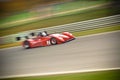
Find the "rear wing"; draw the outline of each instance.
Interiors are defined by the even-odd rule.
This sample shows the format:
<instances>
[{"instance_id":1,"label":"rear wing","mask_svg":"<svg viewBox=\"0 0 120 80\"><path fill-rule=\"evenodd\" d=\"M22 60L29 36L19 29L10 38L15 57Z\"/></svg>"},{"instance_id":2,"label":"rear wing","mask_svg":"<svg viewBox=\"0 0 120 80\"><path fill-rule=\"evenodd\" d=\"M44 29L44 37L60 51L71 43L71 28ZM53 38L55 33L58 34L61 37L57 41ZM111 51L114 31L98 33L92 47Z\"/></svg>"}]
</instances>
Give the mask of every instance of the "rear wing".
<instances>
[{"instance_id":1,"label":"rear wing","mask_svg":"<svg viewBox=\"0 0 120 80\"><path fill-rule=\"evenodd\" d=\"M35 32L37 33L34 32L30 33L26 36L25 34L25 36L21 36L20 38L20 36L16 37L16 40L19 41L23 39L24 40L32 38L36 36L48 36L48 35L47 31L42 31L44 32Z\"/></svg>"},{"instance_id":2,"label":"rear wing","mask_svg":"<svg viewBox=\"0 0 120 80\"><path fill-rule=\"evenodd\" d=\"M23 39L26 40L24 39L29 39L33 37L34 36L36 36L35 33L31 32L33 33L28 34L28 36L26 36L16 37L16 40L19 41Z\"/></svg>"}]
</instances>

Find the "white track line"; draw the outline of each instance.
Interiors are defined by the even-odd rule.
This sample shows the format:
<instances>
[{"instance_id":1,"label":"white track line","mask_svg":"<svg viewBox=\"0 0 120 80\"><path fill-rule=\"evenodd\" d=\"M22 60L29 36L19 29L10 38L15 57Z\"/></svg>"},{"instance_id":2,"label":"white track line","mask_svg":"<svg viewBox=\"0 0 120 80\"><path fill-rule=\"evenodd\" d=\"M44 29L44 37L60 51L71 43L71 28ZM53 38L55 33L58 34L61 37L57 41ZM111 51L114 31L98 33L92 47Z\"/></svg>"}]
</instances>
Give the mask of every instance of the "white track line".
<instances>
[{"instance_id":1,"label":"white track line","mask_svg":"<svg viewBox=\"0 0 120 80\"><path fill-rule=\"evenodd\" d=\"M102 69L104 68L94 69L89 69L81 70L67 71L55 72L41 73L28 74L16 75L6 76L0 77L0 79L6 78L10 78L23 77L27 77L40 76L44 76L51 75L64 74L76 73L80 73L91 72L102 71L115 70L119 70L120 68L120 67L115 67L117 68L108 68Z\"/></svg>"}]
</instances>

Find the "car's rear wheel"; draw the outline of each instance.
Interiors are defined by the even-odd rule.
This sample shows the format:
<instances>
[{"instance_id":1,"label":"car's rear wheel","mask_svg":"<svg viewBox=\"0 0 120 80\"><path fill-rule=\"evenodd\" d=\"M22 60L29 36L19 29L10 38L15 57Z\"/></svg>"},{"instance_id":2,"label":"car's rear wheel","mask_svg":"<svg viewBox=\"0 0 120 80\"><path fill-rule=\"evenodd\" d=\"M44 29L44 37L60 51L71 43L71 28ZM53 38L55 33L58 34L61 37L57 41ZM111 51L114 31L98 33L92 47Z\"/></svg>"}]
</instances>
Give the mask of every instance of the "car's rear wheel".
<instances>
[{"instance_id":1,"label":"car's rear wheel","mask_svg":"<svg viewBox=\"0 0 120 80\"><path fill-rule=\"evenodd\" d=\"M30 47L30 43L27 41L24 42L24 47L25 49L29 49Z\"/></svg>"},{"instance_id":2,"label":"car's rear wheel","mask_svg":"<svg viewBox=\"0 0 120 80\"><path fill-rule=\"evenodd\" d=\"M51 37L50 42L52 45L56 45L57 43L57 42L56 38L52 38Z\"/></svg>"}]
</instances>

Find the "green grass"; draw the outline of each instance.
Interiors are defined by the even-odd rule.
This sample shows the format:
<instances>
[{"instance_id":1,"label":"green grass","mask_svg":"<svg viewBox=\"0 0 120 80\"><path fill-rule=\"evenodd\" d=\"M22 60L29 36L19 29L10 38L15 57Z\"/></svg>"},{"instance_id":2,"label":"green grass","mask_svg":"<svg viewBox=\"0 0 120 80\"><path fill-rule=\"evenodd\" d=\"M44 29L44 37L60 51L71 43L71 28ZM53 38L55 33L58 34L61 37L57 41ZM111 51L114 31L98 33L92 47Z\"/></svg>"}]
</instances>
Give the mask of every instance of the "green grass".
<instances>
[{"instance_id":1,"label":"green grass","mask_svg":"<svg viewBox=\"0 0 120 80\"><path fill-rule=\"evenodd\" d=\"M32 11L32 14L30 11L26 11L12 15L4 18L0 19L0 25L3 24L8 23L6 22L11 22L25 19L35 16L37 13L40 17L41 16L47 13L47 12L52 13L50 12L54 13L52 14L62 12L70 10L72 10L85 7L91 6L99 4L103 4L104 3L109 2L111 1L107 1L101 0L103 1L99 0L95 1L88 2L90 1L85 1L77 0L79 1L75 1L59 4L54 5L47 7L51 9L49 10L42 11L40 12L36 12ZM3 28L5 27L4 25ZM1 25L0 27L1 29Z\"/></svg>"},{"instance_id":2,"label":"green grass","mask_svg":"<svg viewBox=\"0 0 120 80\"><path fill-rule=\"evenodd\" d=\"M100 9L94 9L81 12L82 11L73 14L62 16L55 17L42 20L40 20L36 22L31 23L17 26L15 27L4 29L0 31L0 37L3 36L11 34L15 34L19 32L24 31L30 30L43 28L48 27L59 25L70 23L75 22L82 21L86 20L93 19L101 17L103 17L111 15L110 13L109 15L109 12L107 8L102 8Z\"/></svg>"},{"instance_id":3,"label":"green grass","mask_svg":"<svg viewBox=\"0 0 120 80\"><path fill-rule=\"evenodd\" d=\"M91 72L79 73L65 74L56 75L44 76L30 77L16 78L2 79L3 80L119 80L120 78L120 70L111 70L107 71L99 71Z\"/></svg>"},{"instance_id":4,"label":"green grass","mask_svg":"<svg viewBox=\"0 0 120 80\"><path fill-rule=\"evenodd\" d=\"M67 11L76 9L81 8L83 8L95 5L100 4L106 3L111 1L99 0L90 1L86 0L76 0L76 1L64 3L63 4L55 5L53 6L54 10L55 13Z\"/></svg>"},{"instance_id":5,"label":"green grass","mask_svg":"<svg viewBox=\"0 0 120 80\"><path fill-rule=\"evenodd\" d=\"M84 31L74 32L73 35L77 36L75 37L79 36L83 36L87 35L100 33L113 31L120 30L120 24L115 24L117 25L110 26L106 26L102 28L100 28L89 30ZM5 48L9 47L20 46L20 44L22 43L18 42L16 43L2 44L1 43L0 48Z\"/></svg>"},{"instance_id":6,"label":"green grass","mask_svg":"<svg viewBox=\"0 0 120 80\"><path fill-rule=\"evenodd\" d=\"M0 24L4 24L5 23L14 21L19 20L26 19L24 18L29 18L34 14L26 12L24 12L14 15L8 17L0 20ZM1 29L1 25L0 27Z\"/></svg>"},{"instance_id":7,"label":"green grass","mask_svg":"<svg viewBox=\"0 0 120 80\"><path fill-rule=\"evenodd\" d=\"M81 21L92 19L108 16L112 15L117 14L120 12L119 9L114 8L116 9L112 8L114 7L108 8L108 6L104 6L104 7L95 8L81 11L75 12L74 13L72 12L68 14L55 16L50 18L45 19L36 21L29 23L24 23L20 25L21 24L15 23L14 25L11 24L7 26L11 26L12 25L12 27L8 27L6 28L4 27L0 29L0 37L12 34L16 34L20 32L30 30L43 28L50 27L58 25L62 25L64 24L76 22ZM52 7L57 9L53 9L53 13L55 11L60 12L65 10L69 10L70 7L70 11L71 10L76 8L77 10L77 7L84 7L89 6L93 4L95 5L98 4L110 2L109 0L105 0L91 1L92 2L86 1L80 1L78 0L77 2L67 3L59 5L55 5L58 7ZM7 19L2 19L1 18L0 23L4 22L3 23L8 21L9 22L10 20L14 21L12 20L23 19L29 17L33 15L35 15L35 12L34 14L32 13L25 13L21 14L12 16ZM81 3L81 5L78 5L78 3ZM75 5L76 6L71 6L71 5ZM17 24L19 25L16 25Z\"/></svg>"}]
</instances>

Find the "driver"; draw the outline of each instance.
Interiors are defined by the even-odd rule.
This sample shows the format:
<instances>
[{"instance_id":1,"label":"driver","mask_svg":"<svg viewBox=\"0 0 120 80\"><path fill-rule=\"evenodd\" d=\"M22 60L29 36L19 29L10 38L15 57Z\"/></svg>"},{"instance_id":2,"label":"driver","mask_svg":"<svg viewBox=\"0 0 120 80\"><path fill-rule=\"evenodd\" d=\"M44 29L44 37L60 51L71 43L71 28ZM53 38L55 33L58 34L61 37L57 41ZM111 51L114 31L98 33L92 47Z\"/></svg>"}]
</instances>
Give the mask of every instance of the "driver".
<instances>
[{"instance_id":1,"label":"driver","mask_svg":"<svg viewBox=\"0 0 120 80\"><path fill-rule=\"evenodd\" d=\"M42 32L42 36L44 37L47 36L46 32Z\"/></svg>"},{"instance_id":2,"label":"driver","mask_svg":"<svg viewBox=\"0 0 120 80\"><path fill-rule=\"evenodd\" d=\"M47 31L43 31L45 32L41 32L37 35L43 37L48 36Z\"/></svg>"}]
</instances>

